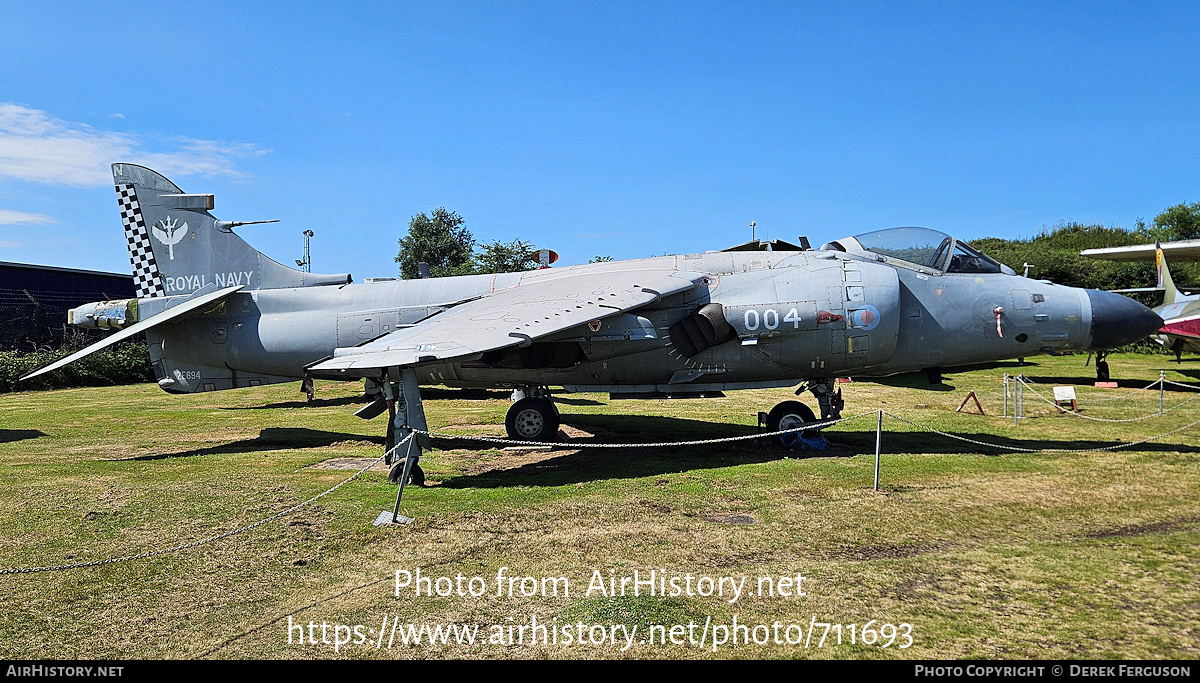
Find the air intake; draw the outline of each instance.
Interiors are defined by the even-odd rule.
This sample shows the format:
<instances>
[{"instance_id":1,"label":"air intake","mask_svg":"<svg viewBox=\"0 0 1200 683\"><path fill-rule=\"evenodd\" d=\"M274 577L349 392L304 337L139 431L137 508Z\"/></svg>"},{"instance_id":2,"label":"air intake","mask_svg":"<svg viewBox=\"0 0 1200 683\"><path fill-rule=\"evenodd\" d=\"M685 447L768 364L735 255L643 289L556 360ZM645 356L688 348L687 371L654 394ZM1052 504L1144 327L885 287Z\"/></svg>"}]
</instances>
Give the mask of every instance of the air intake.
<instances>
[{"instance_id":1,"label":"air intake","mask_svg":"<svg viewBox=\"0 0 1200 683\"><path fill-rule=\"evenodd\" d=\"M669 329L670 338L675 348L684 356L690 358L711 347L727 341L735 336L735 330L725 319L721 304L709 303L673 325Z\"/></svg>"}]
</instances>

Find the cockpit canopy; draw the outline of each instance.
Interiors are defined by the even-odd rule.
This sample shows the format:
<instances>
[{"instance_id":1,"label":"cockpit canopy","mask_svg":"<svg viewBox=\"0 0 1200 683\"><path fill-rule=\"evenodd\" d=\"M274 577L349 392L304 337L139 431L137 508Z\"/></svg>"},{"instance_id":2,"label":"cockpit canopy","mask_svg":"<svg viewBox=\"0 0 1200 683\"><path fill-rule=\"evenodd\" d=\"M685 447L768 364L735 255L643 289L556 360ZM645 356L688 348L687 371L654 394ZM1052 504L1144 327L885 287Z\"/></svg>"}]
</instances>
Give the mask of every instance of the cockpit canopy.
<instances>
[{"instance_id":1,"label":"cockpit canopy","mask_svg":"<svg viewBox=\"0 0 1200 683\"><path fill-rule=\"evenodd\" d=\"M825 244L820 249L876 256L882 260L919 269L952 273L998 273L1015 274L1012 270L953 237L939 231L921 227L897 227L865 233Z\"/></svg>"}]
</instances>

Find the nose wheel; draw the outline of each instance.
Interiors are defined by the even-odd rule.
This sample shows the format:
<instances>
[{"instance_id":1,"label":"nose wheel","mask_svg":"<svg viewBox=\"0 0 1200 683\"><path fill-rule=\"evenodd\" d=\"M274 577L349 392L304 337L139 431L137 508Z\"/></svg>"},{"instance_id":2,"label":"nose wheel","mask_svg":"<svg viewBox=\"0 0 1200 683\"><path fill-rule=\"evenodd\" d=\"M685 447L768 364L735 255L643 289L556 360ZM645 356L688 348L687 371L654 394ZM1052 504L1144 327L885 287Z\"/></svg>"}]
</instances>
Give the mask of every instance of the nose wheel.
<instances>
[{"instance_id":1,"label":"nose wheel","mask_svg":"<svg viewBox=\"0 0 1200 683\"><path fill-rule=\"evenodd\" d=\"M774 432L801 428L805 425L817 422L814 413L808 406L798 401L784 401L775 406L767 416L767 432ZM806 437L811 436L811 431L800 432Z\"/></svg>"},{"instance_id":2,"label":"nose wheel","mask_svg":"<svg viewBox=\"0 0 1200 683\"><path fill-rule=\"evenodd\" d=\"M1106 360L1107 353L1102 351L1096 352L1096 362L1095 366L1096 372L1096 380L1099 382L1106 382L1110 381L1110 375L1109 366Z\"/></svg>"},{"instance_id":3,"label":"nose wheel","mask_svg":"<svg viewBox=\"0 0 1200 683\"><path fill-rule=\"evenodd\" d=\"M522 441L552 441L557 434L560 422L559 413L551 400L539 397L526 397L515 402L508 411L505 424L509 438Z\"/></svg>"}]
</instances>

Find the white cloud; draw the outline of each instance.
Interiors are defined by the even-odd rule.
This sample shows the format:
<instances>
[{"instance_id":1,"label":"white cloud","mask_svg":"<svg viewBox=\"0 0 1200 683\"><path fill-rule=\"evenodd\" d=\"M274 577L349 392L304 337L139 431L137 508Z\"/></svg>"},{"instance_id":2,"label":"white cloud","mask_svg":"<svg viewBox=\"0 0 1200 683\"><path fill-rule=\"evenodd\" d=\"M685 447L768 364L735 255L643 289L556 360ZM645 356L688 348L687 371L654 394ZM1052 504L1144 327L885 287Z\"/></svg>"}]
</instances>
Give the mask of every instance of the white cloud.
<instances>
[{"instance_id":1,"label":"white cloud","mask_svg":"<svg viewBox=\"0 0 1200 683\"><path fill-rule=\"evenodd\" d=\"M24 246L24 244L15 242L7 241L0 241L0 248L16 248Z\"/></svg>"},{"instance_id":2,"label":"white cloud","mask_svg":"<svg viewBox=\"0 0 1200 683\"><path fill-rule=\"evenodd\" d=\"M98 130L88 125L55 119L43 111L12 103L0 103L0 177L41 183L82 187L101 186L112 183L110 164L116 162L138 163L155 169L165 175L244 176L235 166L235 160L260 156L270 152L252 144L181 138L172 139L176 151L150 151L143 139L131 134Z\"/></svg>"},{"instance_id":3,"label":"white cloud","mask_svg":"<svg viewBox=\"0 0 1200 683\"><path fill-rule=\"evenodd\" d=\"M33 225L54 223L57 221L49 216L12 210L0 209L0 225Z\"/></svg>"}]
</instances>

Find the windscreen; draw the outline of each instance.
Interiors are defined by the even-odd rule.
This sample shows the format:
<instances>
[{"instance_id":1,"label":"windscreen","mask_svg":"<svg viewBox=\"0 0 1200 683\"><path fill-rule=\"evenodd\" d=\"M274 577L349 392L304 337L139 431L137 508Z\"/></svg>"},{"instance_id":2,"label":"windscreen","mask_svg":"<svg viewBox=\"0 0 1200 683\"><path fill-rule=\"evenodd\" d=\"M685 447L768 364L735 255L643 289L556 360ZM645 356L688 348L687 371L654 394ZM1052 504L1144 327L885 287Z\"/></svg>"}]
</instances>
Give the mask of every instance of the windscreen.
<instances>
[{"instance_id":1,"label":"windscreen","mask_svg":"<svg viewBox=\"0 0 1200 683\"><path fill-rule=\"evenodd\" d=\"M916 227L902 227L887 229L856 235L855 239L868 251L930 268L941 270L954 240L949 235L932 229Z\"/></svg>"}]
</instances>

